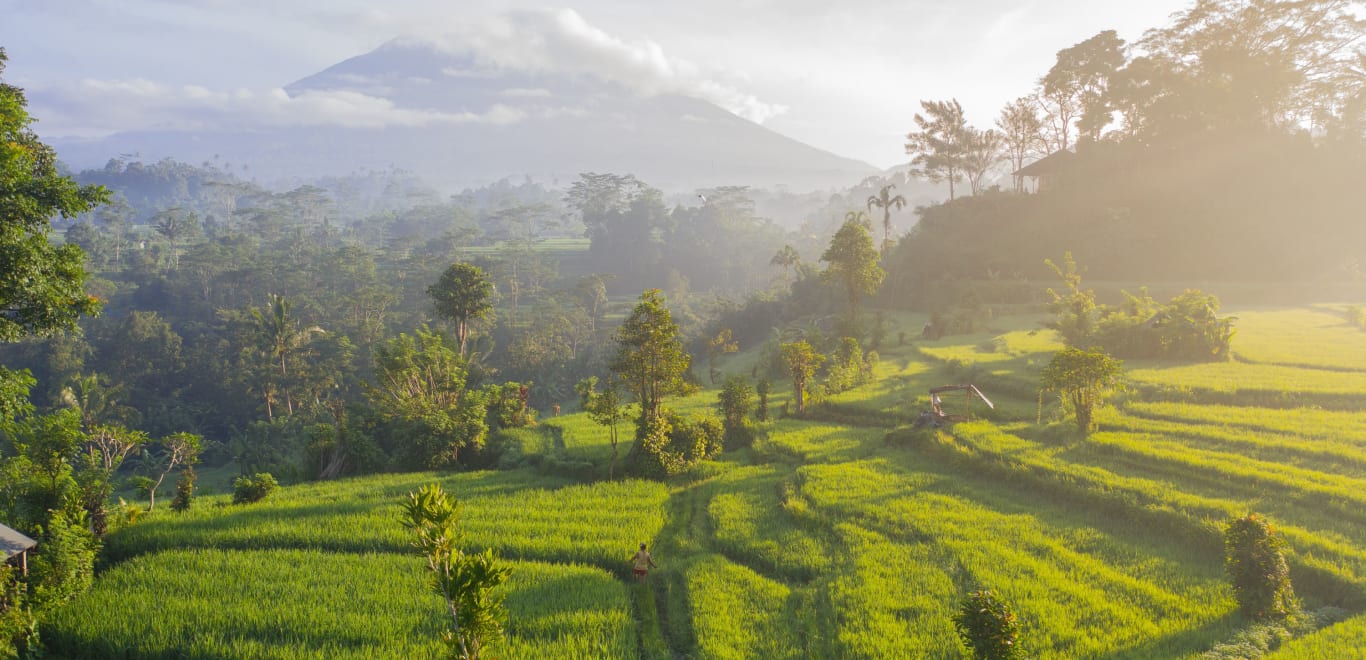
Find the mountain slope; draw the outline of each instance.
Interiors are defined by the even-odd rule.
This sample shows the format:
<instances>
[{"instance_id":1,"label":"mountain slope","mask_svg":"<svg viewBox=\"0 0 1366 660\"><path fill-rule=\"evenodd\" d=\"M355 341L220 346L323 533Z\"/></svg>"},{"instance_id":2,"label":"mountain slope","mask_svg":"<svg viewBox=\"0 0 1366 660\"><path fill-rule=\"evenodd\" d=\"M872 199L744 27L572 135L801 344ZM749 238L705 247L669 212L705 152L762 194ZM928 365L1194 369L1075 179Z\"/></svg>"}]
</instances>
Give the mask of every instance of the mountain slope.
<instances>
[{"instance_id":1,"label":"mountain slope","mask_svg":"<svg viewBox=\"0 0 1366 660\"><path fill-rule=\"evenodd\" d=\"M729 184L786 185L801 189L848 185L877 171L872 166L811 147L729 113L707 101L675 94L642 95L622 86L589 77L518 72L478 65L468 57L446 53L433 46L395 41L285 87L290 98L361 100L393 104L384 108L391 120L381 125L260 126L247 123L196 131L151 131L119 134L94 141L55 141L62 157L77 167L97 166L118 153L140 152L145 160L168 156L196 163L217 154L230 161L249 164L254 175L265 178L314 176L393 166L415 172L442 188L481 183L520 173L566 184L583 171L629 172L652 184L673 189Z\"/></svg>"}]
</instances>

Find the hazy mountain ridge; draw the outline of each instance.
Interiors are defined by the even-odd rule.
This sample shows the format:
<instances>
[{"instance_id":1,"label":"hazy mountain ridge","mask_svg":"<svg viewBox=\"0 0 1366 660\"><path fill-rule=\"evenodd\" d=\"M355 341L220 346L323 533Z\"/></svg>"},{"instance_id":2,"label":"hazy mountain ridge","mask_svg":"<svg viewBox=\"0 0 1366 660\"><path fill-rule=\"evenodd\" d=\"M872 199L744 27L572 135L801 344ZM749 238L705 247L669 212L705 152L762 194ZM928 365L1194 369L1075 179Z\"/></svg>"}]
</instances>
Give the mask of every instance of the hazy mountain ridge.
<instances>
[{"instance_id":1,"label":"hazy mountain ridge","mask_svg":"<svg viewBox=\"0 0 1366 660\"><path fill-rule=\"evenodd\" d=\"M524 73L489 67L428 45L397 40L288 85L285 89L295 99L309 94L362 95L392 102L395 115L410 125L360 126L229 126L197 131L150 131L123 133L96 140L53 140L62 158L76 168L97 167L118 154L139 153L145 161L168 157L196 163L217 155L229 162L249 164L252 175L264 179L336 175L363 169L394 166L415 172L440 188L460 188L523 173L563 185L584 171L630 172L658 187L683 190L724 184L785 185L798 190L846 186L877 172L872 166L800 143L724 110L707 101L676 94L644 95L593 77Z\"/></svg>"}]
</instances>

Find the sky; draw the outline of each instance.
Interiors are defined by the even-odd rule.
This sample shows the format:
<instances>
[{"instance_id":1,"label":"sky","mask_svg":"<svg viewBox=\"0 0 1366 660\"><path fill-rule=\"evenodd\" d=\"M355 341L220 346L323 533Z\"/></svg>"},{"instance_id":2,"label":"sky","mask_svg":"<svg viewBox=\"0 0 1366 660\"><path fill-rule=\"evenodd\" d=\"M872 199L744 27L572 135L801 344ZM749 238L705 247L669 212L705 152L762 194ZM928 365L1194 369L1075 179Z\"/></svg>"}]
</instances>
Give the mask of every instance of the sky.
<instances>
[{"instance_id":1,"label":"sky","mask_svg":"<svg viewBox=\"0 0 1366 660\"><path fill-rule=\"evenodd\" d=\"M414 121L412 112L374 98L289 99L281 87L397 38L424 40L471 52L498 66L570 73L593 72L649 93L678 92L706 98L737 114L816 147L885 167L905 163L904 138L922 99L958 98L972 124L988 128L1004 104L1028 92L1053 63L1057 51L1110 28L1130 42L1188 6L1192 0L820 0L691 0L687 2L580 0L572 4L550 5L508 0L11 0L0 0L0 43L10 58L3 79L26 89L41 137L87 136L180 124L178 117L208 110L299 124L315 121Z\"/></svg>"}]
</instances>

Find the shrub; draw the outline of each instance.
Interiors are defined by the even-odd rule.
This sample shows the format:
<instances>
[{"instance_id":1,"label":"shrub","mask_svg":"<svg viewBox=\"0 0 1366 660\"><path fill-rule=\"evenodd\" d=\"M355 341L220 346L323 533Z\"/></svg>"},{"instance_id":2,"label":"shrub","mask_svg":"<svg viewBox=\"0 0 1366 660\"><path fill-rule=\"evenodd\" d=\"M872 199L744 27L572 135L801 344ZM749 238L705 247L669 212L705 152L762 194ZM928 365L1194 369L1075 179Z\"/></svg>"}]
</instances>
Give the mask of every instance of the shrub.
<instances>
[{"instance_id":1,"label":"shrub","mask_svg":"<svg viewBox=\"0 0 1366 660\"><path fill-rule=\"evenodd\" d=\"M743 377L732 377L728 379L718 397L718 407L721 412L724 430L725 445L736 448L750 446L755 435L753 427L746 418L754 408L754 390Z\"/></svg>"},{"instance_id":2,"label":"shrub","mask_svg":"<svg viewBox=\"0 0 1366 660\"><path fill-rule=\"evenodd\" d=\"M40 613L63 603L88 589L94 578L93 562L100 545L88 528L83 515L73 518L61 511L54 514L39 539L39 543L30 563L29 588L32 607Z\"/></svg>"},{"instance_id":3,"label":"shrub","mask_svg":"<svg viewBox=\"0 0 1366 660\"><path fill-rule=\"evenodd\" d=\"M974 658L981 659L1003 660L1022 657L1019 645L1019 623L1016 615L1006 603L987 590L978 590L967 595L961 602L958 613L954 615L953 621L960 637L970 650Z\"/></svg>"},{"instance_id":4,"label":"shrub","mask_svg":"<svg viewBox=\"0 0 1366 660\"><path fill-rule=\"evenodd\" d=\"M715 415L708 413L701 413L685 419L674 414L670 420L673 429L671 436L671 444L673 448L683 454L690 464L720 454L724 446L725 431L722 423Z\"/></svg>"},{"instance_id":5,"label":"shrub","mask_svg":"<svg viewBox=\"0 0 1366 660\"><path fill-rule=\"evenodd\" d=\"M514 428L534 425L534 411L527 405L531 383L510 382L500 385L490 385L485 388L489 397L488 414L492 421L492 426L498 429Z\"/></svg>"},{"instance_id":6,"label":"shrub","mask_svg":"<svg viewBox=\"0 0 1366 660\"><path fill-rule=\"evenodd\" d=\"M766 379L761 379L756 386L756 393L758 397L758 404L755 413L755 419L760 422L768 421L768 400L771 389L771 382Z\"/></svg>"},{"instance_id":7,"label":"shrub","mask_svg":"<svg viewBox=\"0 0 1366 660\"><path fill-rule=\"evenodd\" d=\"M1268 521L1254 513L1231 520L1225 529L1225 566L1241 609L1248 616L1258 619L1282 618L1299 610L1290 581L1288 566L1281 550L1283 542Z\"/></svg>"},{"instance_id":8,"label":"shrub","mask_svg":"<svg viewBox=\"0 0 1366 660\"><path fill-rule=\"evenodd\" d=\"M197 476L192 466L187 466L179 475L176 485L176 494L170 506L173 511L182 512L189 510L193 498Z\"/></svg>"},{"instance_id":9,"label":"shrub","mask_svg":"<svg viewBox=\"0 0 1366 660\"><path fill-rule=\"evenodd\" d=\"M1065 405L1070 408L1075 415L1078 430L1084 434L1091 430L1094 408L1101 404L1108 391L1117 386L1122 372L1122 362L1114 359L1100 350L1084 350L1068 347L1056 353L1041 374L1042 390L1059 392Z\"/></svg>"},{"instance_id":10,"label":"shrub","mask_svg":"<svg viewBox=\"0 0 1366 660\"><path fill-rule=\"evenodd\" d=\"M421 551L431 575L429 583L432 590L444 599L452 628L442 635L453 657L477 660L487 646L502 641L506 609L503 603L503 592L497 589L511 576L511 569L503 564L490 548L478 553L467 553L459 548L462 535L458 528L459 503L441 489L440 484L431 484L409 494L403 504L404 516L403 523L417 538L415 544Z\"/></svg>"},{"instance_id":11,"label":"shrub","mask_svg":"<svg viewBox=\"0 0 1366 660\"><path fill-rule=\"evenodd\" d=\"M269 473L257 473L251 476L243 475L236 478L233 483L233 504L240 504L257 502L263 500L278 489L279 485L275 478Z\"/></svg>"},{"instance_id":12,"label":"shrub","mask_svg":"<svg viewBox=\"0 0 1366 660\"><path fill-rule=\"evenodd\" d=\"M26 606L24 585L18 580L17 567L4 563L0 563L0 657L6 658L17 657L28 657L28 649L37 639L37 621L31 610Z\"/></svg>"}]
</instances>

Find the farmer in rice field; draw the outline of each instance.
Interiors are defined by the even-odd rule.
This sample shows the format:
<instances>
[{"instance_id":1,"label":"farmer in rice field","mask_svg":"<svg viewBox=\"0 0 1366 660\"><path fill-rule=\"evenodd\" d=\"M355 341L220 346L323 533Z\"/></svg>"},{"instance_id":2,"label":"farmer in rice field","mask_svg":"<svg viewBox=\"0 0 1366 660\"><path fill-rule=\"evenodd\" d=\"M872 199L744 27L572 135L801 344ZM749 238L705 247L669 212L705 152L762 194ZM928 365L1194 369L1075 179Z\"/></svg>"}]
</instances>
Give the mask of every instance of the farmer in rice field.
<instances>
[{"instance_id":1,"label":"farmer in rice field","mask_svg":"<svg viewBox=\"0 0 1366 660\"><path fill-rule=\"evenodd\" d=\"M638 582L643 582L648 574L649 568L656 567L649 552L646 549L646 544L642 542L638 551L633 558L633 574Z\"/></svg>"}]
</instances>

